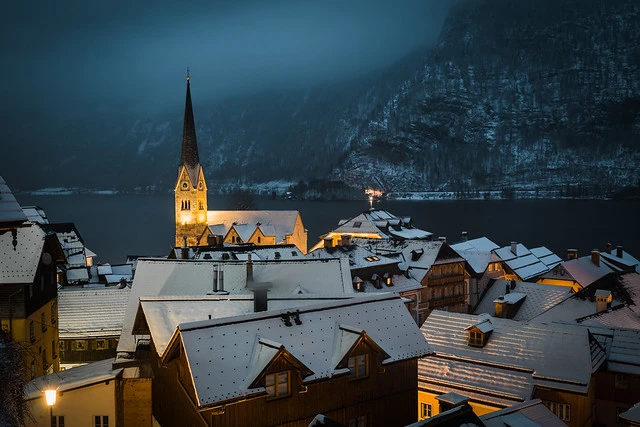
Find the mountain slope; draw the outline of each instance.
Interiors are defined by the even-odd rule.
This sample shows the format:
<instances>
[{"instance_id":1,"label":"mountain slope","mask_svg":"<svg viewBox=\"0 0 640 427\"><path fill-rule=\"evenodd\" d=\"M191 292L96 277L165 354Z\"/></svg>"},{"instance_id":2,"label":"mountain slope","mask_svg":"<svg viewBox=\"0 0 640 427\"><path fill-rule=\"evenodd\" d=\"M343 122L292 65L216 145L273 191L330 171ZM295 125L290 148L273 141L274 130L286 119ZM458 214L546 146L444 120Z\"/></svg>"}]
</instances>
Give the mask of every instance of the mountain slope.
<instances>
[{"instance_id":1,"label":"mountain slope","mask_svg":"<svg viewBox=\"0 0 640 427\"><path fill-rule=\"evenodd\" d=\"M358 136L359 146L349 154L341 173L345 180L356 184L364 178L371 183L380 182L389 190L412 190L435 189L463 190L504 186L555 188L576 183L600 192L638 183L640 127L640 25L640 6L635 1L613 0L508 2L504 0L481 0L463 3L451 13L443 28L439 42L420 71L404 82L393 96L388 98L382 111L368 120Z\"/></svg>"}]
</instances>

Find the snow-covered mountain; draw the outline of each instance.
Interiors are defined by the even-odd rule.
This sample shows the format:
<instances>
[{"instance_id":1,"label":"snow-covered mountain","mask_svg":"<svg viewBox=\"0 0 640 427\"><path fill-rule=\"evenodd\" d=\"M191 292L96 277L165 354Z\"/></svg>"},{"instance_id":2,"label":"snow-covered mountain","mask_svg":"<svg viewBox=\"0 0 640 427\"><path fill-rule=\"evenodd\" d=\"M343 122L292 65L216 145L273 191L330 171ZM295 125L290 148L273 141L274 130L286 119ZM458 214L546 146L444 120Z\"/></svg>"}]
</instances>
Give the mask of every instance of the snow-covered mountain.
<instances>
[{"instance_id":1,"label":"snow-covered mountain","mask_svg":"<svg viewBox=\"0 0 640 427\"><path fill-rule=\"evenodd\" d=\"M195 83L192 88L200 156L209 180L258 182L276 179L295 180L319 178L342 180L354 186L378 186L388 191L431 190L466 191L503 188L562 189L573 192L603 193L625 186L637 185L640 178L640 4L635 0L538 0L518 2L503 0L472 0L459 2L445 22L437 45L419 50L385 71L373 72L356 80L318 86L306 90L268 91L253 96L202 103ZM25 188L84 185L88 187L131 189L135 187L167 190L173 187L179 158L182 127L182 105L176 105L172 113L143 117L118 108L105 111L87 120L45 126L22 126L9 130L8 139L17 160L2 166L18 173L29 168L36 170L20 184ZM34 143L42 151L43 164L33 162Z\"/></svg>"}]
</instances>

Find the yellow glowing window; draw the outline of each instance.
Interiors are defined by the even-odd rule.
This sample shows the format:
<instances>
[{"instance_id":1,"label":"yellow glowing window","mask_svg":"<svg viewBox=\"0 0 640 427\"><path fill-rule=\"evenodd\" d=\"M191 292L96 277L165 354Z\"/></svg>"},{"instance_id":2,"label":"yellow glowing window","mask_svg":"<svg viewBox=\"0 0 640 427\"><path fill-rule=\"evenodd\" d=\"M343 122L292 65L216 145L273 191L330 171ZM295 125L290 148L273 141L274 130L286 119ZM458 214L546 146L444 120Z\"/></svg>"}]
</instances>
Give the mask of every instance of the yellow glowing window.
<instances>
[{"instance_id":1,"label":"yellow glowing window","mask_svg":"<svg viewBox=\"0 0 640 427\"><path fill-rule=\"evenodd\" d=\"M265 378L265 386L267 393L268 397L274 398L283 397L289 396L290 392L289 371L284 371L272 374L267 374Z\"/></svg>"}]
</instances>

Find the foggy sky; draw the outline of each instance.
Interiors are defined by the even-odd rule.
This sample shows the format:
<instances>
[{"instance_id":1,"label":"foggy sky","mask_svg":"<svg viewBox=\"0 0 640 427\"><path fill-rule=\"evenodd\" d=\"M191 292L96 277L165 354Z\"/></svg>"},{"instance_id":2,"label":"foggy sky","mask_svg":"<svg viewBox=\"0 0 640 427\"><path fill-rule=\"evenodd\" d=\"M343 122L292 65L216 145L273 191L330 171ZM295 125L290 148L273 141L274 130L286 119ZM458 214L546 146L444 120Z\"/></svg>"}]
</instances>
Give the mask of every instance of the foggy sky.
<instances>
[{"instance_id":1,"label":"foggy sky","mask_svg":"<svg viewBox=\"0 0 640 427\"><path fill-rule=\"evenodd\" d=\"M49 2L28 0L24 2L12 2L4 6L1 19L2 86L3 110L23 108L54 112L90 109L112 105L134 105L143 110L170 104L172 108L183 98L185 69L190 67L193 86L197 85L198 98L214 100L261 90L284 87L305 87L316 83L342 79L387 66L417 47L436 39L450 0L234 0L192 0L177 3L160 0L93 2L76 0Z\"/></svg>"}]
</instances>

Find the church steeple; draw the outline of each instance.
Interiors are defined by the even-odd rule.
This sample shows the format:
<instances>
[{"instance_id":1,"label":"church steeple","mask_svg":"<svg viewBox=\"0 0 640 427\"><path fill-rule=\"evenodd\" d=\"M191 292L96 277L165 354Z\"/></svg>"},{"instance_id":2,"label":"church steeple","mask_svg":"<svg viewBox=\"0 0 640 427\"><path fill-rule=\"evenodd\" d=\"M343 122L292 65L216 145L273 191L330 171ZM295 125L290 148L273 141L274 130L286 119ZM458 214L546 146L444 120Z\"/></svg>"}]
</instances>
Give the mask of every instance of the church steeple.
<instances>
[{"instance_id":1,"label":"church steeple","mask_svg":"<svg viewBox=\"0 0 640 427\"><path fill-rule=\"evenodd\" d=\"M192 104L191 100L189 72L187 68L187 87L184 118L181 160L175 190L176 247L187 245L192 246L198 245L201 236L207 226L207 188L202 167L199 162L198 152Z\"/></svg>"},{"instance_id":2,"label":"church steeple","mask_svg":"<svg viewBox=\"0 0 640 427\"><path fill-rule=\"evenodd\" d=\"M185 166L188 172L194 187L196 186L198 177L199 167L199 159L196 134L190 89L190 80L189 71L187 68L187 75L186 79L187 83L183 130L181 161L181 166Z\"/></svg>"}]
</instances>

